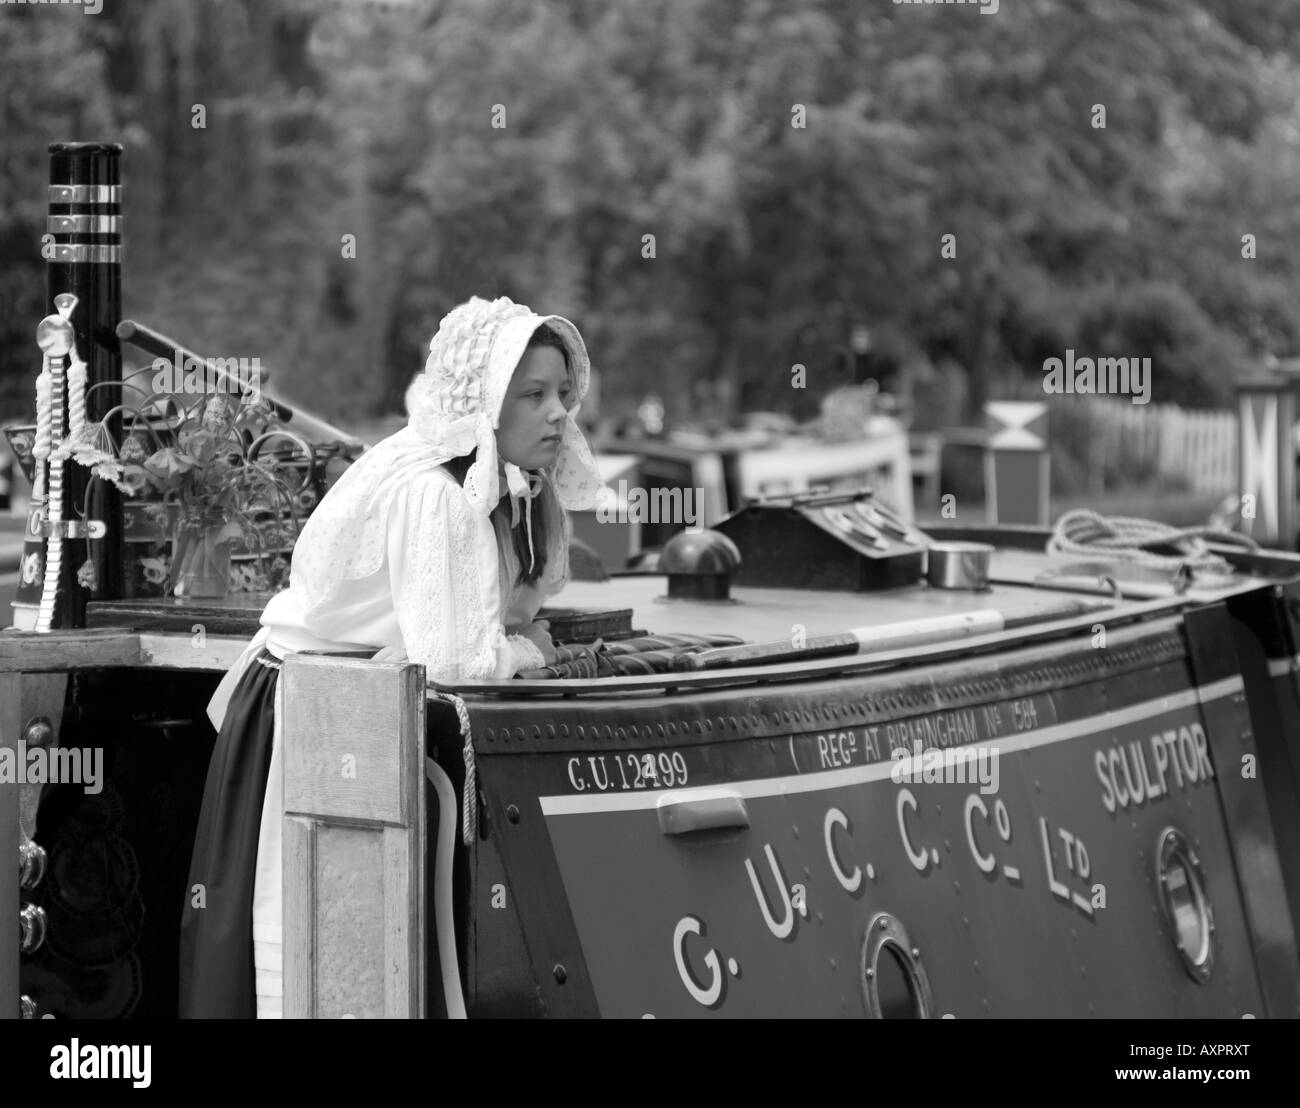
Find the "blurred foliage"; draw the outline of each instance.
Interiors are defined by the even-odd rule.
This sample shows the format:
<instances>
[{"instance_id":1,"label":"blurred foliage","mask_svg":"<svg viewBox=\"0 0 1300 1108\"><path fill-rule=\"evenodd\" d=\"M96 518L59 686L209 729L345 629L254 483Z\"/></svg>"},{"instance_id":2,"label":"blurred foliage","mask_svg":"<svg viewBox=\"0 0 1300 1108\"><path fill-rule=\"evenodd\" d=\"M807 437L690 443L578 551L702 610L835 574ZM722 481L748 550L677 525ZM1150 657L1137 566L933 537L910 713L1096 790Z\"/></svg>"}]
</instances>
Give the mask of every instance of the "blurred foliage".
<instances>
[{"instance_id":1,"label":"blurred foliage","mask_svg":"<svg viewBox=\"0 0 1300 1108\"><path fill-rule=\"evenodd\" d=\"M654 389L678 418L760 408L813 417L826 394L864 371L907 378L921 426L973 417L986 397L1041 379L1042 360L1064 351L1154 358L1154 402L1225 405L1233 377L1266 352L1289 356L1300 346L1300 195L1300 5L1281 0L1016 0L989 17L976 6L914 6L839 0L385 0L116 0L91 18L76 5L0 7L0 418L29 413L38 357L32 332L44 312L42 259L47 142L98 139L125 144L125 312L211 356L260 357L277 394L344 424L396 411L442 314L469 295L505 295L577 321L593 351L607 413ZM850 351L855 324L871 329L870 355ZM807 366L807 390L791 391L792 364ZM1257 235L1258 259L1242 259L1242 234ZM943 235L956 235L956 259L939 256ZM206 127L192 127L194 104L205 106ZM1092 126L1096 104L1105 105L1106 128Z\"/></svg>"}]
</instances>

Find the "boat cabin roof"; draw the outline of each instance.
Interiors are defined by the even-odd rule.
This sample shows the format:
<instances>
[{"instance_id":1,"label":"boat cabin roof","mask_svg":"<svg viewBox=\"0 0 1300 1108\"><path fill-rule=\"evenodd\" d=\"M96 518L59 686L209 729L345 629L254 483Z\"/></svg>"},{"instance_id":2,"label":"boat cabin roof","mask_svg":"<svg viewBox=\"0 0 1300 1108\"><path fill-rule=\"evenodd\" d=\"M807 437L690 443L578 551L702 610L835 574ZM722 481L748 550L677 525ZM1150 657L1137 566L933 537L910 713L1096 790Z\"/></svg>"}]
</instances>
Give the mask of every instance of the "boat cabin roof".
<instances>
[{"instance_id":1,"label":"boat cabin roof","mask_svg":"<svg viewBox=\"0 0 1300 1108\"><path fill-rule=\"evenodd\" d=\"M668 599L666 577L661 574L618 575L605 582L573 581L551 601L552 608L600 611L631 609L635 634L734 634L749 643L791 641L800 626L806 639L853 630L891 627L934 617L996 611L1004 627L986 634L955 629L950 640L872 652L869 643L860 654L726 670L648 676L532 681L515 680L456 686L459 691L503 694L606 692L750 682L772 678L774 668L797 677L915 664L942 656L1010 646L1014 641L1089 633L1101 615L1108 626L1171 614L1300 575L1300 558L1268 552L1260 557L1240 557L1229 549L1218 551L1239 564L1231 577L1195 581L1180 591L1169 575L1133 566L1093 566L1077 558L1045 554L1035 532L1025 532L996 548L991 558L989 589L978 591L937 589L922 581L894 589L866 592L732 586L730 601ZM1113 584L1090 569L1110 569Z\"/></svg>"},{"instance_id":2,"label":"boat cabin roof","mask_svg":"<svg viewBox=\"0 0 1300 1108\"><path fill-rule=\"evenodd\" d=\"M977 591L937 589L921 581L890 589L862 592L732 586L730 601L668 599L668 578L661 573L616 575L604 582L573 580L542 611L558 641L588 642L616 627L607 637L631 634L729 634L751 643L788 643L793 647L801 628L804 641L841 632L865 631L863 651L845 656L796 658L737 668L635 676L533 680L518 679L456 684L456 692L491 695L612 695L879 670L1090 632L1102 616L1107 627L1153 618L1300 577L1300 556L1272 551L1250 553L1216 547L1236 568L1227 579L1196 578L1183 591L1164 574L1129 566L1099 564L1043 553L1047 532L1035 530L930 529L935 539L969 539L993 543L988 589ZM88 607L89 634L129 628L145 634L190 636L196 622L235 645L255 632L269 594L235 594L217 601L132 600L92 602ZM954 617L952 634L919 644L871 646L870 631L939 617ZM998 613L996 630L955 626L972 613Z\"/></svg>"}]
</instances>

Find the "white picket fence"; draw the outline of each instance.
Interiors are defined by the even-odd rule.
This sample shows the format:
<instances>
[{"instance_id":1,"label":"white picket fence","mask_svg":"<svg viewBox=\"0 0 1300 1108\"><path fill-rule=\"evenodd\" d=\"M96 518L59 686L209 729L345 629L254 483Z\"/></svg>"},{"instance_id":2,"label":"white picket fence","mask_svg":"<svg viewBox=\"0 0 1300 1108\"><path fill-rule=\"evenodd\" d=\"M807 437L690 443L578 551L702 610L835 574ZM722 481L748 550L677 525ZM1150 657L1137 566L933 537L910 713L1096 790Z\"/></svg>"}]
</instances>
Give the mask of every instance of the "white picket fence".
<instances>
[{"instance_id":1,"label":"white picket fence","mask_svg":"<svg viewBox=\"0 0 1300 1108\"><path fill-rule=\"evenodd\" d=\"M1091 492L1138 483L1209 495L1233 493L1237 484L1238 416L1232 411L1188 411L1174 405L1134 405L1126 399L1071 397L1068 410L1052 411L1051 417L1087 420L1090 439L1089 481Z\"/></svg>"}]
</instances>

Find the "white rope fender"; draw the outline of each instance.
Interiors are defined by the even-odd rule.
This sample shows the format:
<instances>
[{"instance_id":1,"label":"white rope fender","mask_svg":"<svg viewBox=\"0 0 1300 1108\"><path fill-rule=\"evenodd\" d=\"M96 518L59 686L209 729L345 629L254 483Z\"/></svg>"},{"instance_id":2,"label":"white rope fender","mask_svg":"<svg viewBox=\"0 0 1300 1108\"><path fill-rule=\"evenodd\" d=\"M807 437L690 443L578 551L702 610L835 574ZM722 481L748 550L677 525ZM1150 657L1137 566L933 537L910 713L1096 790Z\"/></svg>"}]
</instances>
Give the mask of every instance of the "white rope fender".
<instances>
[{"instance_id":1,"label":"white rope fender","mask_svg":"<svg viewBox=\"0 0 1300 1108\"><path fill-rule=\"evenodd\" d=\"M1156 521L1127 517L1104 517L1090 510L1080 509L1067 512L1058 519L1046 548L1048 553L1095 558L1103 556L1109 559L1161 570L1175 571L1185 566L1194 571L1212 574L1232 574L1234 568L1221 556L1210 551L1205 540L1257 549L1258 543L1247 536L1207 527L1176 528ZM1160 554L1146 548L1153 546L1169 546L1184 552L1176 554Z\"/></svg>"},{"instance_id":2,"label":"white rope fender","mask_svg":"<svg viewBox=\"0 0 1300 1108\"><path fill-rule=\"evenodd\" d=\"M88 365L79 359L74 348L71 354L72 360L67 373L69 428L69 437L75 436L85 426L85 395L88 377Z\"/></svg>"},{"instance_id":3,"label":"white rope fender","mask_svg":"<svg viewBox=\"0 0 1300 1108\"><path fill-rule=\"evenodd\" d=\"M465 769L465 775L462 832L462 842L466 847L474 844L478 831L476 771L469 716L463 700L454 694L433 689L429 689L430 696L451 704L455 708L460 724L463 741L462 753Z\"/></svg>"}]
</instances>

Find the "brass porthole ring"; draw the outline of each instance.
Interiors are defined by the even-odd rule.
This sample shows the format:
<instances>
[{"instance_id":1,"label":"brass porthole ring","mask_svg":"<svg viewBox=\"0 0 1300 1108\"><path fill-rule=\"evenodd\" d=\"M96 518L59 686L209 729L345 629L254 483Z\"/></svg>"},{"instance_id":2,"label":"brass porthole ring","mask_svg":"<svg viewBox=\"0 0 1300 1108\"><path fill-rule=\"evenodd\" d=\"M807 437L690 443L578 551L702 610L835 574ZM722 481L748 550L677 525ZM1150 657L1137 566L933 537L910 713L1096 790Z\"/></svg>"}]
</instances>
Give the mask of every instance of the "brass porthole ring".
<instances>
[{"instance_id":1,"label":"brass porthole ring","mask_svg":"<svg viewBox=\"0 0 1300 1108\"><path fill-rule=\"evenodd\" d=\"M1206 984L1213 971L1213 935L1215 928L1212 908L1200 862L1186 835L1175 828L1167 827L1161 832L1156 853L1158 890L1165 920L1185 970L1198 984Z\"/></svg>"},{"instance_id":2,"label":"brass porthole ring","mask_svg":"<svg viewBox=\"0 0 1300 1108\"><path fill-rule=\"evenodd\" d=\"M919 949L913 945L903 923L890 914L881 912L873 916L864 935L860 959L860 979L865 1009L869 1018L933 1018L933 1003L930 987ZM884 985L885 996L880 995Z\"/></svg>"}]
</instances>

